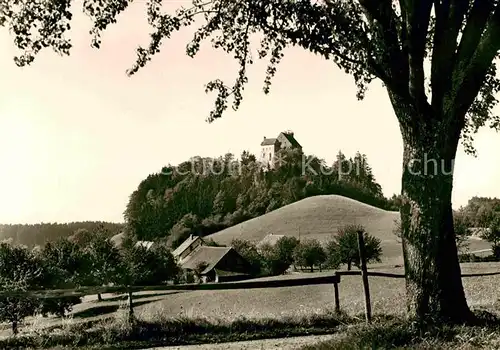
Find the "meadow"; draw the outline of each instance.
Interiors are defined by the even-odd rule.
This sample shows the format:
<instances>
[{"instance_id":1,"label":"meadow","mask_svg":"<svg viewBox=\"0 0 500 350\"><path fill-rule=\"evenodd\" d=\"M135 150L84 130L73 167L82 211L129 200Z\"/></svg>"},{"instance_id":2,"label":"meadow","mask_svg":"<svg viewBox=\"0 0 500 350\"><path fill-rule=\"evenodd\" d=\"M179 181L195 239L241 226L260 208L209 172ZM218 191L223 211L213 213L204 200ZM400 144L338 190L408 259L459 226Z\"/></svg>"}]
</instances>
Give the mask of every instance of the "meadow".
<instances>
[{"instance_id":1,"label":"meadow","mask_svg":"<svg viewBox=\"0 0 500 350\"><path fill-rule=\"evenodd\" d=\"M245 290L195 291L164 291L136 293L134 310L138 321L150 325L168 325L168 329L179 327L208 327L225 327L233 333L220 338L205 338L209 331L205 330L202 337L194 338L189 343L196 343L280 337L287 335L322 334L330 333L334 330L329 324L339 317L347 317L346 323L363 322L364 305L361 278L357 276L342 276L340 287L340 305L343 312L341 316L334 315L333 285L312 285L293 287ZM98 302L94 296L85 297L84 302L76 306L69 316L64 320L53 318L28 318L19 336L27 336L58 332L62 334L102 327L110 329L125 329L125 296L109 294L103 295L104 301ZM405 310L405 291L404 280L382 277L369 277L373 312L375 317L404 316ZM499 275L475 277L464 277L463 281L469 305L476 310L500 310ZM463 274L491 273L500 271L500 263L465 263L461 265ZM244 327L264 327L260 335L253 335L245 331L239 335L233 328L236 323ZM380 266L370 270L394 273L404 273L401 267L384 268ZM312 273L295 273L288 275L265 278L267 279L285 279L301 277ZM266 335L266 325L270 323L283 322L278 326L271 326L276 330ZM315 276L331 274L331 271L313 273ZM9 328L5 326L2 334L5 338L9 333ZM159 341L158 345L165 345Z\"/></svg>"},{"instance_id":2,"label":"meadow","mask_svg":"<svg viewBox=\"0 0 500 350\"><path fill-rule=\"evenodd\" d=\"M119 348L144 348L146 343L151 345L211 343L315 334L319 335L338 332L344 325L362 323L364 308L363 290L360 276L342 276L339 287L341 315L334 313L334 285L309 285L294 287L259 289L134 292L134 310L138 325L131 325L126 322L126 295L104 294L100 303L94 295L84 297L82 303L75 305L71 313L64 319L35 317L27 318L21 327L18 339L29 338L33 348L46 347L57 341L76 347L95 347L102 350L105 344L120 344ZM383 252L381 263L369 265L370 270L403 275L401 243L394 233L395 222L399 214L370 206L345 197L331 195L311 197L281 208L260 217L221 231L208 237L222 244L229 244L233 238L242 238L257 242L270 233L299 237L303 239L314 238L324 242L331 238L338 227L347 224L362 224L370 234L380 239ZM377 318L402 317L405 313L405 279L369 277L373 315ZM464 277L463 282L469 305L476 310L500 310L499 275L475 277ZM461 263L462 274L476 274L500 272L500 263L482 263ZM294 272L280 276L262 278L258 280L291 279L306 276L330 275L333 271L317 272ZM467 249L471 252L488 250L490 243L471 237L467 242ZM10 337L10 326L6 324L0 327L0 340L27 348L25 343L18 343Z\"/></svg>"}]
</instances>

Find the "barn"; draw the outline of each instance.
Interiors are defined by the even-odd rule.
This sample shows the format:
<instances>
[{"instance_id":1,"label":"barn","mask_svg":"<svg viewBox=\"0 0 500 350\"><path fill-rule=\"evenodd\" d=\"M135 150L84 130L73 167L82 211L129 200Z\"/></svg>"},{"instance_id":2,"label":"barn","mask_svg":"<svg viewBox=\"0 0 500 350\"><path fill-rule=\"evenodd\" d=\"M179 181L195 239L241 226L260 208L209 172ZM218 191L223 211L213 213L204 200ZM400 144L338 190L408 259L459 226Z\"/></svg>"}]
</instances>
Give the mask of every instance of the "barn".
<instances>
[{"instance_id":1,"label":"barn","mask_svg":"<svg viewBox=\"0 0 500 350\"><path fill-rule=\"evenodd\" d=\"M242 280L252 277L249 263L231 247L200 246L194 251L181 263L181 267L186 270L195 271L201 267L204 267L200 274L202 278L203 282L226 282Z\"/></svg>"}]
</instances>

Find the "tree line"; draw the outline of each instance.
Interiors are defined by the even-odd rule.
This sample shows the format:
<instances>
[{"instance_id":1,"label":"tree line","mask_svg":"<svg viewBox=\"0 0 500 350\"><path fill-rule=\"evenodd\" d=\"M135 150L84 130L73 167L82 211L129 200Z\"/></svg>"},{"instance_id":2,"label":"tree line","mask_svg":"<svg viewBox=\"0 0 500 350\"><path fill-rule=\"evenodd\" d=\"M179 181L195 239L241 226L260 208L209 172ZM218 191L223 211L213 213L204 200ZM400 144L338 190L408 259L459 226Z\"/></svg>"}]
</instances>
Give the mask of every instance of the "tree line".
<instances>
[{"instance_id":1,"label":"tree line","mask_svg":"<svg viewBox=\"0 0 500 350\"><path fill-rule=\"evenodd\" d=\"M124 224L98 221L86 221L85 222L53 223L21 224L0 224L0 240L8 240L16 244L26 245L27 247L42 246L48 241L55 241L60 238L69 237L80 229L90 231L95 230L102 225L111 236L120 232L124 229Z\"/></svg>"},{"instance_id":2,"label":"tree line","mask_svg":"<svg viewBox=\"0 0 500 350\"><path fill-rule=\"evenodd\" d=\"M492 256L496 261L500 260L500 199L496 198L482 197L472 197L468 202L466 206L461 207L457 212L457 219L469 234L471 228L479 229L479 236L492 244Z\"/></svg>"},{"instance_id":3,"label":"tree line","mask_svg":"<svg viewBox=\"0 0 500 350\"><path fill-rule=\"evenodd\" d=\"M298 269L306 269L312 273L316 269L338 269L343 265L349 270L354 266L360 269L360 260L358 242L358 231L363 232L365 243L365 250L368 263L381 262L382 253L381 240L367 233L364 227L359 225L347 225L342 227L323 244L316 239L299 240L297 237L287 236L280 237L275 244L266 243L261 246L247 240L235 239L231 242L231 246L250 263L253 274L262 276L279 275L283 274L291 267Z\"/></svg>"},{"instance_id":4,"label":"tree line","mask_svg":"<svg viewBox=\"0 0 500 350\"><path fill-rule=\"evenodd\" d=\"M43 246L37 246L31 249L27 247L6 242L0 243L0 290L13 293L0 296L0 322L11 322L13 334L18 334L18 325L26 317L39 314L46 316L50 314L61 316L72 310L73 306L81 302L81 298L72 296L46 299L33 296L16 294L15 292L23 292L36 290L71 289L83 286L104 286L117 285L122 286L157 285L169 282L179 276L179 269L169 248L162 244L157 244L149 249L140 245L125 245L121 247L115 246L109 238L111 233L102 225L89 233L80 230L77 236L84 239L76 239L69 237L64 237L52 242L48 242ZM103 300L99 294L97 300Z\"/></svg>"},{"instance_id":5,"label":"tree line","mask_svg":"<svg viewBox=\"0 0 500 350\"><path fill-rule=\"evenodd\" d=\"M242 153L240 159L236 159L233 154L227 154L223 157L215 158L194 157L176 166L165 166L161 172L148 176L131 195L124 214L128 232L138 240L151 240L162 238L175 247L192 234L204 236L264 214L310 196L332 194L342 195L371 205L390 210L398 210L398 200L397 195L390 199L384 197L380 186L376 181L366 156L358 152L354 157L348 158L341 152L337 153L336 161L328 166L325 161L312 156L307 156L298 150L282 150L277 154L281 162L272 169L264 169L255 156L246 151Z\"/></svg>"},{"instance_id":6,"label":"tree line","mask_svg":"<svg viewBox=\"0 0 500 350\"><path fill-rule=\"evenodd\" d=\"M202 262L192 270L182 270L174 258L170 247L164 242L158 241L149 247L126 240L122 246L117 246L112 243L105 228L101 226L89 234L80 230L78 239L64 238L30 249L26 247L5 242L0 243L0 291L12 292L0 297L0 322L11 322L13 334L18 334L18 326L26 317L40 314L44 316L51 314L62 317L72 310L73 306L81 302L81 298L75 296L51 298L39 298L30 295L15 293L21 292L57 289L71 289L84 286L110 286L115 285L127 287L201 282L201 273L207 265ZM364 231L368 262L380 261L382 252L379 240L365 232L363 227L350 225L343 228L324 245L315 239L301 241L294 237L282 237L273 245L258 246L251 242L243 240L234 240L231 246L248 261L250 268L249 273L254 276L266 276L284 274L291 266L305 268L313 272L315 268L322 269L326 268L337 269L344 263L350 271L352 265L359 266L359 255L357 243L357 231ZM133 321L132 292L129 288L129 316ZM218 245L212 241L206 241L207 245ZM97 300L102 301L102 297L98 293Z\"/></svg>"}]
</instances>

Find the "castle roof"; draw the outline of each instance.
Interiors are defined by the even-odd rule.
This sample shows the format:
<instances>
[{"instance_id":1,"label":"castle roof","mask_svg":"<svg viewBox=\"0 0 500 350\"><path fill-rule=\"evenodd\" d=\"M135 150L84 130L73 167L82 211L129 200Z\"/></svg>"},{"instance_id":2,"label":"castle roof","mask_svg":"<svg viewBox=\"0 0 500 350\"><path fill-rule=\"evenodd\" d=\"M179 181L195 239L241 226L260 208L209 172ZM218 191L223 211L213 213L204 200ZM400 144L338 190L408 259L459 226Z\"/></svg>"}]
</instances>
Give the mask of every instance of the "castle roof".
<instances>
[{"instance_id":1,"label":"castle roof","mask_svg":"<svg viewBox=\"0 0 500 350\"><path fill-rule=\"evenodd\" d=\"M292 144L293 147L303 148L302 147L295 138L293 133L283 132L283 136Z\"/></svg>"},{"instance_id":2,"label":"castle roof","mask_svg":"<svg viewBox=\"0 0 500 350\"><path fill-rule=\"evenodd\" d=\"M264 138L263 143L262 141L261 146L265 146L274 145L276 143L277 139L275 138Z\"/></svg>"},{"instance_id":3,"label":"castle roof","mask_svg":"<svg viewBox=\"0 0 500 350\"><path fill-rule=\"evenodd\" d=\"M294 149L295 148L302 148L302 147L295 138L293 132L286 131L280 133L277 138L268 138L264 137L264 139L261 144L261 146L269 146L274 145L279 141L278 139L282 136L288 140Z\"/></svg>"}]
</instances>

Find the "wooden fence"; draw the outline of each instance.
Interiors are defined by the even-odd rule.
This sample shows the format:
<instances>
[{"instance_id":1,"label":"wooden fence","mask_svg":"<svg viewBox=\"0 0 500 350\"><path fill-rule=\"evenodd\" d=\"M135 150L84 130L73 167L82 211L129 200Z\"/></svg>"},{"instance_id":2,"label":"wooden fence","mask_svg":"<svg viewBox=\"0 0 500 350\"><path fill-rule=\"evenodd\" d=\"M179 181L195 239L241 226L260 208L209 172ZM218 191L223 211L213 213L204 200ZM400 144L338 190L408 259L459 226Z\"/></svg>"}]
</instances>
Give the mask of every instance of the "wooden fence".
<instances>
[{"instance_id":1,"label":"wooden fence","mask_svg":"<svg viewBox=\"0 0 500 350\"><path fill-rule=\"evenodd\" d=\"M85 287L70 289L42 290L22 291L23 290L11 291L0 291L0 296L14 296L29 295L41 298L55 298L75 296L82 297L87 295L91 295L109 293L130 293L144 291L150 291L183 290L187 291L202 290L224 290L247 289L275 288L311 285L317 285L332 284L334 288L335 308L338 312L340 309L338 285L340 282L340 273L333 273L332 275L285 279L269 280L257 280L236 282L218 283L187 284L171 285L145 286L137 286Z\"/></svg>"},{"instance_id":2,"label":"wooden fence","mask_svg":"<svg viewBox=\"0 0 500 350\"><path fill-rule=\"evenodd\" d=\"M34 290L29 291L15 290L4 290L0 291L0 296L14 296L29 295L41 298L55 298L75 296L80 297L88 295L111 293L120 293L150 291L182 290L186 291L207 290L226 290L249 289L275 288L314 285L319 285L332 284L334 288L334 294L336 309L339 309L339 286L342 276L361 276L362 271L337 271L329 275L282 279L257 280L219 283L185 284L171 285L141 286L107 286L97 287L97 286L68 289ZM405 275L375 271L367 271L368 277L379 277L405 279ZM462 277L476 277L500 275L500 272L489 272L491 273L467 274L462 274Z\"/></svg>"}]
</instances>

